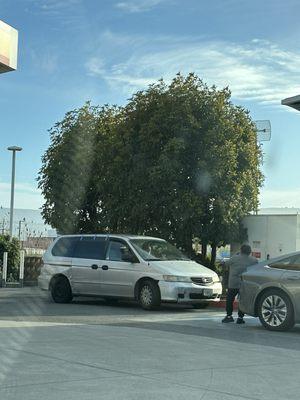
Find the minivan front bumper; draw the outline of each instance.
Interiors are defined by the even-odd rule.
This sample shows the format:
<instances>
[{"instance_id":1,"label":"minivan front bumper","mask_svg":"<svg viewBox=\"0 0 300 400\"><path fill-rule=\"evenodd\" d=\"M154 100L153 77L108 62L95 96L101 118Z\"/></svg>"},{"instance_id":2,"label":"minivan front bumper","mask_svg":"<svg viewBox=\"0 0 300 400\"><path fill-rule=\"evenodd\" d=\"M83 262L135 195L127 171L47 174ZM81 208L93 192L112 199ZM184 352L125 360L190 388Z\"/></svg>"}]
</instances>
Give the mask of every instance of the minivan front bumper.
<instances>
[{"instance_id":1,"label":"minivan front bumper","mask_svg":"<svg viewBox=\"0 0 300 400\"><path fill-rule=\"evenodd\" d=\"M216 282L210 285L204 286L197 285L193 283L160 281L158 284L160 289L161 295L161 301L166 302L189 303L194 303L209 302L213 301L217 302L221 300L220 299L222 292L222 286L220 282Z\"/></svg>"}]
</instances>

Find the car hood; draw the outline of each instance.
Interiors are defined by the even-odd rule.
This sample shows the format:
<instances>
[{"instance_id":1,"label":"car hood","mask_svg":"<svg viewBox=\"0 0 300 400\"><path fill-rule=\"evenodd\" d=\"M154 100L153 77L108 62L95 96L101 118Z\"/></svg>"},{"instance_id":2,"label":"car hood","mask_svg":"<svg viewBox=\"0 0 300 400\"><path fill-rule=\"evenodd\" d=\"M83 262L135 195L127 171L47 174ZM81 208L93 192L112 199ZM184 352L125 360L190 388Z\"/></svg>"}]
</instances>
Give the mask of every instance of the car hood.
<instances>
[{"instance_id":1,"label":"car hood","mask_svg":"<svg viewBox=\"0 0 300 400\"><path fill-rule=\"evenodd\" d=\"M260 271L266 266L268 265L268 261L265 260L258 263L248 266L246 270L242 275L253 274L253 272Z\"/></svg>"},{"instance_id":2,"label":"car hood","mask_svg":"<svg viewBox=\"0 0 300 400\"><path fill-rule=\"evenodd\" d=\"M180 276L188 276L192 277L199 276L213 277L217 277L216 273L208 268L202 265L190 260L174 260L169 261L149 261L149 266L156 270L156 272L164 274Z\"/></svg>"}]
</instances>

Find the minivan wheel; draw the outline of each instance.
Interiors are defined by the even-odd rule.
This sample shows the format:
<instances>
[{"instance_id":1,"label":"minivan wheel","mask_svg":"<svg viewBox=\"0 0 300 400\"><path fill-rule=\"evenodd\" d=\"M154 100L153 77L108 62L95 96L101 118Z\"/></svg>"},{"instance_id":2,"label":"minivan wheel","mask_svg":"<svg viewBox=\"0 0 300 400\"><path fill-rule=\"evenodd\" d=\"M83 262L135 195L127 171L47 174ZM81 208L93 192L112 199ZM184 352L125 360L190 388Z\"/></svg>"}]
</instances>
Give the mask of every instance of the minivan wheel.
<instances>
[{"instance_id":1,"label":"minivan wheel","mask_svg":"<svg viewBox=\"0 0 300 400\"><path fill-rule=\"evenodd\" d=\"M52 299L57 303L69 303L72 299L73 297L71 288L69 283L67 279L65 278L59 278L54 281L54 282L51 287L51 291Z\"/></svg>"},{"instance_id":2,"label":"minivan wheel","mask_svg":"<svg viewBox=\"0 0 300 400\"><path fill-rule=\"evenodd\" d=\"M149 280L142 282L139 289L138 296L139 303L143 309L147 310L151 310L160 306L161 299L160 296L160 291L158 286L156 282Z\"/></svg>"},{"instance_id":3,"label":"minivan wheel","mask_svg":"<svg viewBox=\"0 0 300 400\"><path fill-rule=\"evenodd\" d=\"M264 327L270 330L275 331L285 331L290 329L295 325L294 317L294 313L293 306L289 297L283 292L279 290L275 289L270 289L263 293L259 300L258 307L258 314L260 321Z\"/></svg>"}]
</instances>

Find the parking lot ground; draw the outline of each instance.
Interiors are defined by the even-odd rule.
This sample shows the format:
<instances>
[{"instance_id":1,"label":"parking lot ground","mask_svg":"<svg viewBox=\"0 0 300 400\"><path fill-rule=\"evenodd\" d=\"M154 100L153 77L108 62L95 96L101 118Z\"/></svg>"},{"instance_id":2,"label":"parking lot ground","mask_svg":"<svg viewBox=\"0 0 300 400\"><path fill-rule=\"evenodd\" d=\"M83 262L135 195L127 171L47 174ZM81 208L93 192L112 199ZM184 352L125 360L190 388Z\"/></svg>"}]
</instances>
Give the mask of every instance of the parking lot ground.
<instances>
[{"instance_id":1,"label":"parking lot ground","mask_svg":"<svg viewBox=\"0 0 300 400\"><path fill-rule=\"evenodd\" d=\"M0 400L7 400L64 399L85 400L103 399L116 400L181 399L214 400L253 399L266 400L299 399L300 385L300 329L297 325L292 331L277 333L266 331L255 318L247 317L245 325L222 324L223 310L217 309L195 310L188 307L166 305L156 312L146 312L133 303L121 303L111 306L98 299L77 299L69 304L55 304L49 301L47 295L34 288L18 289L0 289Z\"/></svg>"}]
</instances>

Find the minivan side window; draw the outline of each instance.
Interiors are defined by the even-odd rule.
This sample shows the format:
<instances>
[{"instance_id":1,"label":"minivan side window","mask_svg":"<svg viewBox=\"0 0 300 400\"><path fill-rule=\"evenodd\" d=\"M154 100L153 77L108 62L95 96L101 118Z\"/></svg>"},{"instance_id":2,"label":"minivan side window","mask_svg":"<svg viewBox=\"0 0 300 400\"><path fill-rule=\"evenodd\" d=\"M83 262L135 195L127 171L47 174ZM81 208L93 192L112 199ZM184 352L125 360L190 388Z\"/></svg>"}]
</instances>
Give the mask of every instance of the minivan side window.
<instances>
[{"instance_id":1,"label":"minivan side window","mask_svg":"<svg viewBox=\"0 0 300 400\"><path fill-rule=\"evenodd\" d=\"M112 261L123 261L122 259L122 255L121 248L125 248L129 251L127 252L131 252L131 251L128 246L128 245L122 242L113 240L114 241L110 241L109 249L108 254L108 259Z\"/></svg>"},{"instance_id":2,"label":"minivan side window","mask_svg":"<svg viewBox=\"0 0 300 400\"><path fill-rule=\"evenodd\" d=\"M82 237L77 243L75 248L73 257L76 258L92 259L103 260L105 259L106 246L107 242L105 237Z\"/></svg>"},{"instance_id":3,"label":"minivan side window","mask_svg":"<svg viewBox=\"0 0 300 400\"><path fill-rule=\"evenodd\" d=\"M135 254L134 254L130 248L127 243L115 239L111 239L109 243L109 246L107 254L107 260L114 261L118 261L123 262L124 260L123 255L124 251L133 257L134 262L139 263L139 261Z\"/></svg>"},{"instance_id":4,"label":"minivan side window","mask_svg":"<svg viewBox=\"0 0 300 400\"><path fill-rule=\"evenodd\" d=\"M52 254L53 256L64 257L73 257L73 253L75 244L78 239L77 237L61 237L55 244L53 248L52 249Z\"/></svg>"},{"instance_id":5,"label":"minivan side window","mask_svg":"<svg viewBox=\"0 0 300 400\"><path fill-rule=\"evenodd\" d=\"M300 255L293 255L295 256L290 256L288 257L275 262L269 265L269 267L276 269L288 270L295 271L300 271Z\"/></svg>"}]
</instances>

